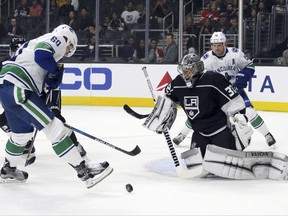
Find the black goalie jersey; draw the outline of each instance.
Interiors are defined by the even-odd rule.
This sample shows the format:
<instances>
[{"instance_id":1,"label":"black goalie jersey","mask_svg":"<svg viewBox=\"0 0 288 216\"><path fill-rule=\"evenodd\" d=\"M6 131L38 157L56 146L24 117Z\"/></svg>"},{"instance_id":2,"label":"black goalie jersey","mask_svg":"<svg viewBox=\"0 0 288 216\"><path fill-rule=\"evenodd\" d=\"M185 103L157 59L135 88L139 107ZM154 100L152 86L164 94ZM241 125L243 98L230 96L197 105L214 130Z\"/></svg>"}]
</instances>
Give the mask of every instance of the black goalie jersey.
<instances>
[{"instance_id":1,"label":"black goalie jersey","mask_svg":"<svg viewBox=\"0 0 288 216\"><path fill-rule=\"evenodd\" d=\"M228 81L220 74L208 71L202 74L195 82L192 88L187 87L182 77L179 74L170 84L166 86L165 91L166 96L182 106L192 126L192 129L196 132L207 135L211 134L227 125L227 115L232 115L244 109L245 107L243 99L239 96Z\"/></svg>"}]
</instances>

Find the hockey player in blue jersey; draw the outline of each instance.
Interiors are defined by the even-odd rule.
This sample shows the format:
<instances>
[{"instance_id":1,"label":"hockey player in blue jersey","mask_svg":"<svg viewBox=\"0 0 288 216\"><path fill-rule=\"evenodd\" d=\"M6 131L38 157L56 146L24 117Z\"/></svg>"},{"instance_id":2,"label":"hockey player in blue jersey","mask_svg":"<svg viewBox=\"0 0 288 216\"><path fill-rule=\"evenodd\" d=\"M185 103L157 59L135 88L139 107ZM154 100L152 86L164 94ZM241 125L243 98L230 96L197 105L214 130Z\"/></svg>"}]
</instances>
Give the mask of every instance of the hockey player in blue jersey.
<instances>
[{"instance_id":1,"label":"hockey player in blue jersey","mask_svg":"<svg viewBox=\"0 0 288 216\"><path fill-rule=\"evenodd\" d=\"M67 25L61 25L56 28L52 32L26 42L20 47L12 58L4 62L0 74L0 97L11 132L11 135L6 144L6 149L5 162L0 175L2 182L14 181L19 182L25 182L28 177L28 173L17 168L19 162L19 158L22 154L26 143L31 139L34 129L41 130L47 137L51 141L53 149L58 156L72 166L76 171L79 178L86 183L87 188L92 187L106 177L113 171L108 162L89 164L82 158L71 137L72 131L64 126L63 122L57 118L45 102L40 96L43 91L45 86L49 89L57 89L61 83L63 75L64 69L63 65L57 63L65 56L70 58L75 52L77 45L77 37L73 29Z\"/></svg>"}]
</instances>

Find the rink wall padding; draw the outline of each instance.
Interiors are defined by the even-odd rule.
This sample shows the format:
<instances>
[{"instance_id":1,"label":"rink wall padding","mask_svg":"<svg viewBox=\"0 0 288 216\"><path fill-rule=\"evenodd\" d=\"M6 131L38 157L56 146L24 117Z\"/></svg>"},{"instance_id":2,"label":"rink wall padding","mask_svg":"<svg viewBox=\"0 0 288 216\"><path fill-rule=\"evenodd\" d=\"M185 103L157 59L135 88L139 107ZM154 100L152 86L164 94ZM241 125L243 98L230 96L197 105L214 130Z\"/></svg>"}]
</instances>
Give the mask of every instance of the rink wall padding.
<instances>
[{"instance_id":1,"label":"rink wall padding","mask_svg":"<svg viewBox=\"0 0 288 216\"><path fill-rule=\"evenodd\" d=\"M65 66L65 72L61 86L62 92L62 101L63 105L80 105L103 106L122 106L126 104L137 107L151 107L154 105L142 68L146 67L153 87L156 94L160 94L162 89L174 78L178 75L177 69L177 65L171 65L157 64L153 65L135 64L81 64L67 63ZM254 106L257 110L272 111L288 111L288 67L274 66L256 66L255 74L248 84L246 91Z\"/></svg>"}]
</instances>

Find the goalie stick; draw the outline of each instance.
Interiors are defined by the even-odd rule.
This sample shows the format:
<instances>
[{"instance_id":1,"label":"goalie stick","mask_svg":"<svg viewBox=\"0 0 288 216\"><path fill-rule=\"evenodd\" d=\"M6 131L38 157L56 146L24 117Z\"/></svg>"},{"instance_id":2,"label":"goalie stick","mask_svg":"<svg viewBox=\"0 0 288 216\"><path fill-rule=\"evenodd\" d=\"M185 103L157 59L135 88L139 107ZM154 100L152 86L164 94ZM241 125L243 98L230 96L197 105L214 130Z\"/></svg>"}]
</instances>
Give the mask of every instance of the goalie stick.
<instances>
[{"instance_id":1,"label":"goalie stick","mask_svg":"<svg viewBox=\"0 0 288 216\"><path fill-rule=\"evenodd\" d=\"M177 173L178 177L185 179L192 178L200 175L202 171L202 169L193 169L187 170L189 169L183 169L181 165L180 164L177 154L174 147L169 133L169 129L165 129L163 133L167 143L172 159ZM146 67L143 67L142 70L146 79L150 92L155 103L156 99L152 85L151 81L148 74Z\"/></svg>"},{"instance_id":2,"label":"goalie stick","mask_svg":"<svg viewBox=\"0 0 288 216\"><path fill-rule=\"evenodd\" d=\"M140 114L133 110L129 105L125 104L123 107L124 110L129 114L138 119L143 119L149 116L149 114Z\"/></svg>"},{"instance_id":3,"label":"goalie stick","mask_svg":"<svg viewBox=\"0 0 288 216\"><path fill-rule=\"evenodd\" d=\"M127 151L123 149L113 145L101 139L91 135L81 130L71 126L65 123L64 125L68 128L87 137L103 144L110 147L123 153L127 154L131 156L135 156L138 155L141 151L140 147L137 144L136 146L133 150L129 151Z\"/></svg>"}]
</instances>

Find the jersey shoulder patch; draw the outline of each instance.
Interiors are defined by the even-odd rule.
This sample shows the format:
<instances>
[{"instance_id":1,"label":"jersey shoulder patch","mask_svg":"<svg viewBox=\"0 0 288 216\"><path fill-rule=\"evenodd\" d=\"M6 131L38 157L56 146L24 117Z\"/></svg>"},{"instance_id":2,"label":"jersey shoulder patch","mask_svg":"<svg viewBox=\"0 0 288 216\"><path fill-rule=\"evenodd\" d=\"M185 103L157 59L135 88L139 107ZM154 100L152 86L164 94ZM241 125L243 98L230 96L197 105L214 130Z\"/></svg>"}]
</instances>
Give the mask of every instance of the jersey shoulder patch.
<instances>
[{"instance_id":1,"label":"jersey shoulder patch","mask_svg":"<svg viewBox=\"0 0 288 216\"><path fill-rule=\"evenodd\" d=\"M209 53L207 53L209 52L205 53L202 57L204 60L208 58L209 57Z\"/></svg>"},{"instance_id":2,"label":"jersey shoulder patch","mask_svg":"<svg viewBox=\"0 0 288 216\"><path fill-rule=\"evenodd\" d=\"M237 48L233 47L232 49L232 53L233 52L237 53L239 50Z\"/></svg>"}]
</instances>

